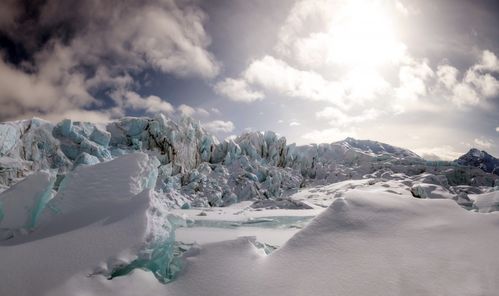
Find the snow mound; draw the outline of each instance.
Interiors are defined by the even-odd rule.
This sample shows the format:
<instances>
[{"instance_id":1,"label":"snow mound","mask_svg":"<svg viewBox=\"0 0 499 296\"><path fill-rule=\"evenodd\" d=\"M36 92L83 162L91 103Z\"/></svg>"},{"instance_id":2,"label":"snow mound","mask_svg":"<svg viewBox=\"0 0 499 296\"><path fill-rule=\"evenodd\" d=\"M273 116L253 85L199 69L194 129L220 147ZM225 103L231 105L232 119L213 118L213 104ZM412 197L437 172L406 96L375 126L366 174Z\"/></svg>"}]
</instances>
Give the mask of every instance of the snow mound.
<instances>
[{"instance_id":1,"label":"snow mound","mask_svg":"<svg viewBox=\"0 0 499 296\"><path fill-rule=\"evenodd\" d=\"M166 288L168 295L233 295L235 290L240 295L331 295L331 290L336 295L494 295L499 288L496 278L499 271L499 259L495 256L498 237L499 215L483 215L465 211L450 200L421 200L396 196L392 194L353 190L340 199L336 199L330 207L284 245L269 256L259 255L250 242L241 240L205 246L198 255L188 261L185 274Z\"/></svg>"},{"instance_id":2,"label":"snow mound","mask_svg":"<svg viewBox=\"0 0 499 296\"><path fill-rule=\"evenodd\" d=\"M482 213L487 213L492 212L499 211L499 191L494 191L492 192L474 195L470 196L473 201L473 208L479 212Z\"/></svg>"},{"instance_id":3,"label":"snow mound","mask_svg":"<svg viewBox=\"0 0 499 296\"><path fill-rule=\"evenodd\" d=\"M268 255L253 238L244 237L234 240L203 245L184 254L185 268L176 280L164 286L150 281L151 277L139 270L125 278L117 278L110 282L98 278L91 281L76 277L52 291L50 295L158 295L239 295L243 296L272 295L331 295L331 291L338 295L495 295L499 288L499 284L496 279L499 272L499 258L495 255L498 235L499 215L493 214L485 215L464 210L451 200L439 199L419 199L371 190L354 190L345 193L344 197L335 199L331 206L295 235L282 247Z\"/></svg>"}]
</instances>

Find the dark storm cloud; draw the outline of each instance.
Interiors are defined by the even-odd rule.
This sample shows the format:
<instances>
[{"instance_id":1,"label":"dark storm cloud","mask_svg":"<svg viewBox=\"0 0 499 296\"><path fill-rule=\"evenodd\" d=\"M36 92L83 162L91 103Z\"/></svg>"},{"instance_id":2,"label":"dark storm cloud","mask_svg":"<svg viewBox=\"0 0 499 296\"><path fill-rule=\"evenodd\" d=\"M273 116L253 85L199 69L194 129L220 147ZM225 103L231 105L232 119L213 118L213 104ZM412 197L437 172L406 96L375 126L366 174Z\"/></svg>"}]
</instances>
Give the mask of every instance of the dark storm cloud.
<instances>
[{"instance_id":1,"label":"dark storm cloud","mask_svg":"<svg viewBox=\"0 0 499 296\"><path fill-rule=\"evenodd\" d=\"M4 49L0 67L0 104L0 120L14 118L27 112L46 114L101 105L93 95L104 90L114 102L114 108L105 111L120 114L127 108L141 108L145 110L157 105L157 98L137 98L132 91L137 86L132 76L148 68L180 77L195 76L209 78L217 75L219 66L211 53L206 50L210 40L203 27L206 16L194 3L184 1L179 3L172 0L144 1L77 1L49 0L45 1L3 1L0 8L4 17L0 25Z\"/></svg>"}]
</instances>

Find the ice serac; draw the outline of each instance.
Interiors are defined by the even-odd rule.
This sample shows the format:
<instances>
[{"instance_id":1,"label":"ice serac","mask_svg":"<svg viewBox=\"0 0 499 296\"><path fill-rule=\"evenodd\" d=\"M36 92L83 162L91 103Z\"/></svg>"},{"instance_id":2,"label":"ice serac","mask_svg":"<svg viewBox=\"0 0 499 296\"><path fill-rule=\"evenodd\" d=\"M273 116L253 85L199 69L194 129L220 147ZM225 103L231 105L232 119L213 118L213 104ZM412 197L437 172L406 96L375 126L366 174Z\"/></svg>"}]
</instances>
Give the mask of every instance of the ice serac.
<instances>
[{"instance_id":1,"label":"ice serac","mask_svg":"<svg viewBox=\"0 0 499 296\"><path fill-rule=\"evenodd\" d=\"M208 162L211 150L211 146L215 139L208 136L204 130L199 125L188 118L182 118L177 122L167 118L160 114L153 118L124 118L108 125L107 129L111 134L110 144L114 150L120 149L125 151L130 150L146 150L158 152L158 158L162 164L172 163L175 172L184 172L198 166L203 160Z\"/></svg>"},{"instance_id":2,"label":"ice serac","mask_svg":"<svg viewBox=\"0 0 499 296\"><path fill-rule=\"evenodd\" d=\"M91 166L83 166L79 167L67 174L60 184L58 192L50 202L49 205L56 212L49 212L44 216L50 216L69 213L74 210L79 210L89 206L97 204L101 202L118 202L122 200L128 200L145 190L154 188L155 177L151 179L151 175L156 176L159 164L156 158L143 153L132 153L117 158L107 162L101 163Z\"/></svg>"},{"instance_id":3,"label":"ice serac","mask_svg":"<svg viewBox=\"0 0 499 296\"><path fill-rule=\"evenodd\" d=\"M34 118L29 120L6 123L0 125L0 130L2 130L1 145L2 152L0 154L0 183L5 186L12 185L33 172L49 169L56 169L62 172L66 171L71 167L71 163L60 149L59 141L52 136L52 131L54 126L50 123L40 119Z\"/></svg>"},{"instance_id":4,"label":"ice serac","mask_svg":"<svg viewBox=\"0 0 499 296\"><path fill-rule=\"evenodd\" d=\"M60 147L66 157L73 161L80 157L84 153L93 156L101 161L111 159L111 155L107 147L109 141L108 137L110 137L109 133L102 131L96 126L93 124L85 122L74 122L69 119L65 119L56 125L53 130L53 136L60 140Z\"/></svg>"},{"instance_id":5,"label":"ice serac","mask_svg":"<svg viewBox=\"0 0 499 296\"><path fill-rule=\"evenodd\" d=\"M52 188L55 181L55 176L49 172L41 171L29 176L22 181L16 184L6 191L0 194L0 211L2 214L0 218L0 239L7 239L25 233L34 229L42 212L49 201L52 197Z\"/></svg>"},{"instance_id":6,"label":"ice serac","mask_svg":"<svg viewBox=\"0 0 499 296\"><path fill-rule=\"evenodd\" d=\"M142 153L131 153L109 161L89 166L79 166L68 174L60 184L56 195L48 202L39 216L37 224L32 232L3 241L0 254L0 271L8 285L0 285L0 295L39 295L56 287L71 277L80 275L81 271L86 271L80 280L87 280L89 275L110 277L119 275L122 271L144 268L151 271L157 278L165 282L169 281L180 268L174 253L174 227L185 222L183 218L170 214L168 204L153 191L159 162L155 157ZM35 212L24 213L25 209L23 205L33 201L26 197L26 203L19 202L3 207L4 219L0 222L12 227L26 224L25 219L15 220L22 217L30 219ZM36 188L43 188L49 181L48 176L35 174L2 194L9 199L9 192L16 190L15 198L19 198L22 189L32 193L36 180L41 184ZM51 273L41 273L26 286L25 281L32 270L42 270L46 268L46 262L50 262ZM22 213L14 216L8 216L15 211Z\"/></svg>"},{"instance_id":7,"label":"ice serac","mask_svg":"<svg viewBox=\"0 0 499 296\"><path fill-rule=\"evenodd\" d=\"M4 124L0 124L0 139L3 139L0 143L0 157L5 155L14 148L19 138L21 133L18 126L15 125L11 123L6 123Z\"/></svg>"},{"instance_id":8,"label":"ice serac","mask_svg":"<svg viewBox=\"0 0 499 296\"><path fill-rule=\"evenodd\" d=\"M272 166L283 167L285 166L286 150L286 139L283 137L278 137L273 131L267 131L263 133L259 132L249 132L237 137L235 141L241 148L241 153L248 156L249 158L265 162Z\"/></svg>"},{"instance_id":9,"label":"ice serac","mask_svg":"<svg viewBox=\"0 0 499 296\"><path fill-rule=\"evenodd\" d=\"M133 199L146 199L149 205L146 214L147 222L145 231L144 244L137 251L138 258L123 266L118 266L112 272L113 276L135 268L145 268L151 270L161 281L168 281L174 276L178 268L173 261L174 233L174 227L182 224L183 220L167 212L169 207L153 190L157 181L159 162L156 157L141 153L132 153L120 157L108 162L99 164L89 167L80 167L69 173L63 181L57 194L49 204L50 208L56 211L46 212L45 219L50 221L60 215L66 215L102 205L106 206L113 203L127 202ZM86 189L82 195L82 188ZM48 224L48 221L41 221Z\"/></svg>"}]
</instances>

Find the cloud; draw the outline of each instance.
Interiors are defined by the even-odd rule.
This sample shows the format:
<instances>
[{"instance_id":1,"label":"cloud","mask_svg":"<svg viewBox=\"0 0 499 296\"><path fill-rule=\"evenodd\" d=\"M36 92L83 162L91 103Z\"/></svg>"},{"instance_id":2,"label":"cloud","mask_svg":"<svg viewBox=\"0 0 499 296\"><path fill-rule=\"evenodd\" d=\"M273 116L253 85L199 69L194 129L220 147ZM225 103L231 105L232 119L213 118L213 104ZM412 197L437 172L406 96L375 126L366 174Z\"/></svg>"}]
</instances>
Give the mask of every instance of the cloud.
<instances>
[{"instance_id":1,"label":"cloud","mask_svg":"<svg viewBox=\"0 0 499 296\"><path fill-rule=\"evenodd\" d=\"M198 107L199 108L194 109L196 110L196 114L198 114L200 116L204 117L208 117L210 114L206 109Z\"/></svg>"},{"instance_id":2,"label":"cloud","mask_svg":"<svg viewBox=\"0 0 499 296\"><path fill-rule=\"evenodd\" d=\"M64 67L66 63L64 59L66 52L62 49L54 49L54 54L51 60L40 64L38 73L29 73L15 67L0 60L0 98L0 104L3 106L0 109L0 120L15 117L21 113L32 112L39 110L43 112L59 112L77 107L87 105L95 101L92 96L87 90L85 86L85 80L83 76L78 74L60 73L58 68L50 63L53 60L60 61L59 66Z\"/></svg>"},{"instance_id":3,"label":"cloud","mask_svg":"<svg viewBox=\"0 0 499 296\"><path fill-rule=\"evenodd\" d=\"M438 81L443 84L446 88L450 89L454 87L458 82L458 78L459 70L456 68L452 66L448 65L439 65L437 68L437 73L436 71Z\"/></svg>"},{"instance_id":4,"label":"cloud","mask_svg":"<svg viewBox=\"0 0 499 296\"><path fill-rule=\"evenodd\" d=\"M50 27L61 23L69 23L77 30L68 45L78 58L87 62L93 60L107 60L127 68L140 68L149 66L166 73L170 73L180 76L187 76L192 75L204 77L213 77L218 71L218 65L211 53L206 50L210 40L203 27L206 17L202 10L193 5L188 5L172 0L164 0L140 1L132 0L125 3L120 1L87 1L72 3L62 0L50 0L41 7L41 14L37 25L44 27Z\"/></svg>"},{"instance_id":5,"label":"cloud","mask_svg":"<svg viewBox=\"0 0 499 296\"><path fill-rule=\"evenodd\" d=\"M251 90L249 86L245 80L239 79L226 78L226 79L217 83L214 87L215 92L219 94L223 95L235 101L244 102L252 102L258 100L264 99L264 94L260 92Z\"/></svg>"},{"instance_id":6,"label":"cloud","mask_svg":"<svg viewBox=\"0 0 499 296\"><path fill-rule=\"evenodd\" d=\"M358 115L348 115L336 108L331 107L327 107L320 111L315 114L318 119L326 119L330 120L329 124L333 126L337 126L341 127L370 120L376 119L381 113L377 110L372 108L363 111Z\"/></svg>"},{"instance_id":7,"label":"cloud","mask_svg":"<svg viewBox=\"0 0 499 296\"><path fill-rule=\"evenodd\" d=\"M410 111L436 112L446 107L445 98L455 106L476 105L484 98L496 96L499 92L495 72L499 67L496 55L488 50L483 51L478 62L462 75L455 66L443 64L436 67L431 66L430 59L423 57L413 57L394 32L391 12L399 12L406 16L417 13L416 8L403 1L374 1L367 3L355 1L309 0L300 0L295 2L278 32L277 40L273 51L250 61L246 68L236 79L228 78L217 85L219 93L224 93L221 86L233 91L224 94L238 101L254 101L259 96L300 99L311 101L325 101L338 110L337 115L329 120L332 126L343 126L375 119L383 112L400 113ZM360 114L348 115L345 110L370 109ZM258 90L258 96L252 96L254 90Z\"/></svg>"},{"instance_id":8,"label":"cloud","mask_svg":"<svg viewBox=\"0 0 499 296\"><path fill-rule=\"evenodd\" d=\"M182 104L176 109L178 109L180 113L186 116L192 116L196 112L195 109L187 105L183 104Z\"/></svg>"},{"instance_id":9,"label":"cloud","mask_svg":"<svg viewBox=\"0 0 499 296\"><path fill-rule=\"evenodd\" d=\"M71 119L74 121L82 121L96 123L106 123L111 120L112 114L108 112L91 111L83 110L68 110L63 113L52 113L41 116L41 118L48 120L54 123L59 122L64 119Z\"/></svg>"},{"instance_id":10,"label":"cloud","mask_svg":"<svg viewBox=\"0 0 499 296\"><path fill-rule=\"evenodd\" d=\"M483 50L481 58L481 62L474 67L478 70L493 72L499 72L499 60L495 54L489 50Z\"/></svg>"},{"instance_id":11,"label":"cloud","mask_svg":"<svg viewBox=\"0 0 499 296\"><path fill-rule=\"evenodd\" d=\"M342 99L344 94L343 90L340 84L335 82L331 82L325 79L318 73L311 71L303 71L295 68L283 61L268 55L260 59L252 62L245 71L243 76L248 82L262 87L270 91L276 92L286 96L303 98L315 101L333 101L336 99Z\"/></svg>"},{"instance_id":12,"label":"cloud","mask_svg":"<svg viewBox=\"0 0 499 296\"><path fill-rule=\"evenodd\" d=\"M496 132L499 132L499 127L496 127L495 131L496 129Z\"/></svg>"},{"instance_id":13,"label":"cloud","mask_svg":"<svg viewBox=\"0 0 499 296\"><path fill-rule=\"evenodd\" d=\"M173 106L169 103L156 96L141 97L140 95L132 91L127 91L123 93L117 92L111 95L118 105L122 107L127 108L134 110L142 110L148 113L154 114L159 112L166 113L171 113L175 110Z\"/></svg>"},{"instance_id":14,"label":"cloud","mask_svg":"<svg viewBox=\"0 0 499 296\"><path fill-rule=\"evenodd\" d=\"M210 122L202 124L204 125L202 126L207 130L214 133L218 133L220 132L227 133L233 131L235 128L234 123L230 121L215 120Z\"/></svg>"},{"instance_id":15,"label":"cloud","mask_svg":"<svg viewBox=\"0 0 499 296\"><path fill-rule=\"evenodd\" d=\"M463 153L457 151L452 147L448 145L443 145L445 146L440 146L428 148L424 148L414 149L414 153L415 152L423 158L427 160L454 160L460 157Z\"/></svg>"},{"instance_id":16,"label":"cloud","mask_svg":"<svg viewBox=\"0 0 499 296\"><path fill-rule=\"evenodd\" d=\"M0 17L0 29L15 43L27 51L29 59L11 65L4 55L0 61L0 72L2 79L0 87L0 121L24 114L38 113L45 114L102 106L102 102L94 97L97 93L101 94L126 93L140 86L138 81L133 81L133 75L151 69L181 77L194 76L204 78L214 78L219 70L219 64L207 49L211 41L203 27L206 17L202 10L193 3L171 0L131 1L84 1L70 2L62 0L39 1L29 6L20 1L2 2L0 9L9 19ZM122 104L117 107L129 107L150 110L169 110L167 103L161 103L158 97L152 96L139 101L130 98L128 104ZM38 10L37 14L27 13Z\"/></svg>"},{"instance_id":17,"label":"cloud","mask_svg":"<svg viewBox=\"0 0 499 296\"><path fill-rule=\"evenodd\" d=\"M20 15L21 11L21 10L16 0L4 0L0 1L0 31L7 31L12 28L15 24L15 22L16 18Z\"/></svg>"},{"instance_id":18,"label":"cloud","mask_svg":"<svg viewBox=\"0 0 499 296\"><path fill-rule=\"evenodd\" d=\"M475 144L480 148L487 148L485 149L491 148L494 144L492 140L490 139L485 138L481 137L483 138L475 138L474 140L474 144Z\"/></svg>"},{"instance_id":19,"label":"cloud","mask_svg":"<svg viewBox=\"0 0 499 296\"><path fill-rule=\"evenodd\" d=\"M348 130L335 128L330 128L328 129L318 130L314 130L303 135L302 138L306 139L313 143L329 143L342 140L348 137L356 137L356 133L353 129Z\"/></svg>"},{"instance_id":20,"label":"cloud","mask_svg":"<svg viewBox=\"0 0 499 296\"><path fill-rule=\"evenodd\" d=\"M191 117L198 116L205 117L209 116L209 112L203 108L194 108L190 106L185 104L181 104L177 109L182 115Z\"/></svg>"},{"instance_id":21,"label":"cloud","mask_svg":"<svg viewBox=\"0 0 499 296\"><path fill-rule=\"evenodd\" d=\"M354 64L366 68L388 62L398 62L405 54L405 45L398 40L393 29L393 24L388 11L396 9L396 4L389 1L366 1L302 0L296 2L279 31L276 52L285 57L293 60L303 66L314 68L320 68L326 65L350 65Z\"/></svg>"},{"instance_id":22,"label":"cloud","mask_svg":"<svg viewBox=\"0 0 499 296\"><path fill-rule=\"evenodd\" d=\"M483 50L479 61L467 70L460 81L459 76L459 70L449 65L442 65L438 66L437 71L438 82L440 87L440 92L449 100L459 107L477 105L484 99L495 97L499 95L499 81L494 77L499 71L499 62L495 54L488 50Z\"/></svg>"},{"instance_id":23,"label":"cloud","mask_svg":"<svg viewBox=\"0 0 499 296\"><path fill-rule=\"evenodd\" d=\"M401 2L397 0L395 2L396 9L403 15L406 16L409 14L409 9Z\"/></svg>"},{"instance_id":24,"label":"cloud","mask_svg":"<svg viewBox=\"0 0 499 296\"><path fill-rule=\"evenodd\" d=\"M414 101L419 99L419 98L427 95L427 81L435 75L433 71L428 64L427 60L419 61L411 60L407 64L400 67L398 76L400 84L395 90L395 94L398 99L405 100L410 100Z\"/></svg>"},{"instance_id":25,"label":"cloud","mask_svg":"<svg viewBox=\"0 0 499 296\"><path fill-rule=\"evenodd\" d=\"M302 124L296 121L293 121L289 123L290 128L291 127L295 126L299 126Z\"/></svg>"}]
</instances>

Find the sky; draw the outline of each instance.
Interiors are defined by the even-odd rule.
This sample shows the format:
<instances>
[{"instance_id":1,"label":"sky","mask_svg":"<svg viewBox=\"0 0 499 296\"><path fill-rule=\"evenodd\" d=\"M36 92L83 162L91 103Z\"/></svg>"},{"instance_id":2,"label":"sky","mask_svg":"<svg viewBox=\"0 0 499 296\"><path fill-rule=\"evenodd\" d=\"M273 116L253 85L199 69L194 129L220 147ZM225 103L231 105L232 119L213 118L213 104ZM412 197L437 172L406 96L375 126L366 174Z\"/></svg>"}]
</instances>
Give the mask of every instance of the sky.
<instances>
[{"instance_id":1,"label":"sky","mask_svg":"<svg viewBox=\"0 0 499 296\"><path fill-rule=\"evenodd\" d=\"M474 146L499 157L499 2L492 0L385 0L296 0L211 0L207 1L185 0L102 0L79 1L55 0L2 0L0 4L0 121L39 117L56 122L64 118L97 122L104 122L124 116L152 116L160 112L172 117L191 116L221 139L248 131L271 130L286 137L289 144L328 143L350 137L375 140L410 149L427 159L454 159Z\"/></svg>"}]
</instances>

